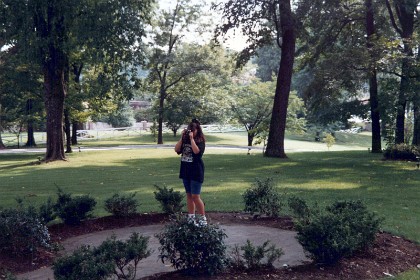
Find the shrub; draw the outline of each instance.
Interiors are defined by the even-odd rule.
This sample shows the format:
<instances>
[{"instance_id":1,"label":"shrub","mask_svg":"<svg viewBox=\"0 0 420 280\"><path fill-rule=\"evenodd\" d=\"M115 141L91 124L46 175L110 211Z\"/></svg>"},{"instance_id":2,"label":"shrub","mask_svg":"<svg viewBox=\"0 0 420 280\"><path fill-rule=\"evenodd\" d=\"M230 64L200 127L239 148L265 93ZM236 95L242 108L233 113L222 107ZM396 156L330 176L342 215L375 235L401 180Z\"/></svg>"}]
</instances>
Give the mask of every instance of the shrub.
<instances>
[{"instance_id":1,"label":"shrub","mask_svg":"<svg viewBox=\"0 0 420 280\"><path fill-rule=\"evenodd\" d=\"M390 160L409 160L414 161L416 160L416 156L420 156L420 147L418 146L405 144L403 143L401 144L389 145L384 152L384 158Z\"/></svg>"},{"instance_id":2,"label":"shrub","mask_svg":"<svg viewBox=\"0 0 420 280\"><path fill-rule=\"evenodd\" d=\"M280 258L283 254L282 250L275 247L275 244L268 247L269 241L264 242L261 246L256 247L252 244L250 240L247 240L246 245L239 247L244 252L241 256L244 261L244 266L249 269L257 269L263 267L272 267L274 262L275 261ZM263 259L267 260L263 263ZM238 250L237 247L234 251Z\"/></svg>"},{"instance_id":3,"label":"shrub","mask_svg":"<svg viewBox=\"0 0 420 280\"><path fill-rule=\"evenodd\" d=\"M160 202L162 210L166 213L171 214L181 212L182 208L185 204L182 204L183 196L180 192L172 190L174 189L172 188L168 189L166 186L162 187L156 185L154 186L158 189L154 193L156 200Z\"/></svg>"},{"instance_id":4,"label":"shrub","mask_svg":"<svg viewBox=\"0 0 420 280\"><path fill-rule=\"evenodd\" d=\"M58 197L57 202L54 206L54 208L58 216L63 220L65 224L71 225L75 225L80 224L81 221L90 217L91 217L91 212L94 208L96 204L96 200L88 195L73 197L68 193L64 193L60 188L57 193Z\"/></svg>"},{"instance_id":5,"label":"shrub","mask_svg":"<svg viewBox=\"0 0 420 280\"><path fill-rule=\"evenodd\" d=\"M134 192L133 194L127 195L114 194L113 196L105 200L105 205L104 207L106 211L118 217L122 217L137 213L137 209L139 205L138 201L134 198L136 194Z\"/></svg>"},{"instance_id":6,"label":"shrub","mask_svg":"<svg viewBox=\"0 0 420 280\"><path fill-rule=\"evenodd\" d=\"M171 223L167 224L162 232L157 235L161 246L159 248L160 253L159 256L163 262L168 259L176 270L185 269L187 273L191 274L204 273L212 275L222 270L227 264L226 247L224 243L225 233L215 225L198 226L187 218L177 216Z\"/></svg>"},{"instance_id":7,"label":"shrub","mask_svg":"<svg viewBox=\"0 0 420 280\"><path fill-rule=\"evenodd\" d=\"M288 199L288 205L290 209L291 209L293 214L297 219L307 221L310 217L310 210L305 200L295 196L293 196Z\"/></svg>"},{"instance_id":8,"label":"shrub","mask_svg":"<svg viewBox=\"0 0 420 280\"><path fill-rule=\"evenodd\" d=\"M49 197L47 201L40 206L39 211L39 216L42 221L46 224L55 219L56 215L54 211L54 204L52 201L51 197Z\"/></svg>"},{"instance_id":9,"label":"shrub","mask_svg":"<svg viewBox=\"0 0 420 280\"><path fill-rule=\"evenodd\" d=\"M374 213L370 213L362 203L358 201L344 201L340 202L336 202L331 206L327 207L325 212L312 212L309 221L297 221L296 226L298 234L297 239L303 247L316 262L327 264L332 264L337 262L343 257L351 256L356 251L365 248L373 243L375 235L378 231L381 220L376 217Z\"/></svg>"},{"instance_id":10,"label":"shrub","mask_svg":"<svg viewBox=\"0 0 420 280\"><path fill-rule=\"evenodd\" d=\"M98 280L107 279L112 273L114 269L114 266L110 260L101 259L100 262L98 256L96 255L95 250L86 245L82 245L82 246L74 251L71 255L62 257L55 260L53 265L54 277L57 280L71 280L90 279L94 279Z\"/></svg>"},{"instance_id":11,"label":"shrub","mask_svg":"<svg viewBox=\"0 0 420 280\"><path fill-rule=\"evenodd\" d=\"M36 211L33 207L29 207L26 209L22 208L18 209L5 209L0 211L0 250L12 253L12 254L21 255L30 253L35 254L40 247L50 248L50 237L47 226L40 220Z\"/></svg>"},{"instance_id":12,"label":"shrub","mask_svg":"<svg viewBox=\"0 0 420 280\"><path fill-rule=\"evenodd\" d=\"M243 195L243 198L245 203L245 207L244 211L250 212L251 214L257 213L261 215L264 214L271 217L277 217L280 213L282 205L280 195L276 190L273 182L272 178L268 178L264 180L256 179L255 183L250 187L252 188L247 189Z\"/></svg>"},{"instance_id":13,"label":"shrub","mask_svg":"<svg viewBox=\"0 0 420 280\"><path fill-rule=\"evenodd\" d=\"M108 239L95 249L88 246L83 246L74 251L72 255L63 257L56 260L53 265L54 275L56 280L103 279L111 279L113 275L118 279L136 279L137 266L140 261L150 255L150 250L147 250L148 242L148 237L141 236L137 233L133 233L127 241L116 240L115 235Z\"/></svg>"}]
</instances>

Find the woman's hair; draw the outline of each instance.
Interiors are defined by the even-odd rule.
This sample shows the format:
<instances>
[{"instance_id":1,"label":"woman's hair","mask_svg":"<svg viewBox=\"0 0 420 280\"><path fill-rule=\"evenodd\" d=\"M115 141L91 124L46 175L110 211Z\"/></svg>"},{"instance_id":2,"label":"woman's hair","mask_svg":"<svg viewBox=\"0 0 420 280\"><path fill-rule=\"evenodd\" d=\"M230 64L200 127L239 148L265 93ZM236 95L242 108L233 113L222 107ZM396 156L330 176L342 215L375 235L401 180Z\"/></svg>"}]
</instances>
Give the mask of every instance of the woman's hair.
<instances>
[{"instance_id":1,"label":"woman's hair","mask_svg":"<svg viewBox=\"0 0 420 280\"><path fill-rule=\"evenodd\" d=\"M188 129L192 131L197 131L196 136L195 134L194 140L197 142L205 142L205 137L202 130L200 123L197 119L193 119L189 125L188 124Z\"/></svg>"}]
</instances>

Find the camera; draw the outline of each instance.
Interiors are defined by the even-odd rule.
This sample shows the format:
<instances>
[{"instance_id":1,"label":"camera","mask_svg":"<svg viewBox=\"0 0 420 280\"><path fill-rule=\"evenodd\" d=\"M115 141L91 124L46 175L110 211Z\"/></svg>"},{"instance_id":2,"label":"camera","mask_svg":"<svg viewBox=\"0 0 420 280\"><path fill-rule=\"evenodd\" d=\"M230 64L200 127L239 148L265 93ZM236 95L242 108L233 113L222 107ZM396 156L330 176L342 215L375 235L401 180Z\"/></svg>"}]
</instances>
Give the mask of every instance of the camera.
<instances>
[{"instance_id":1,"label":"camera","mask_svg":"<svg viewBox=\"0 0 420 280\"><path fill-rule=\"evenodd\" d=\"M186 129L183 135L183 142L185 143L189 143L190 141L190 137L189 135L191 131L191 129L187 129L187 131Z\"/></svg>"}]
</instances>

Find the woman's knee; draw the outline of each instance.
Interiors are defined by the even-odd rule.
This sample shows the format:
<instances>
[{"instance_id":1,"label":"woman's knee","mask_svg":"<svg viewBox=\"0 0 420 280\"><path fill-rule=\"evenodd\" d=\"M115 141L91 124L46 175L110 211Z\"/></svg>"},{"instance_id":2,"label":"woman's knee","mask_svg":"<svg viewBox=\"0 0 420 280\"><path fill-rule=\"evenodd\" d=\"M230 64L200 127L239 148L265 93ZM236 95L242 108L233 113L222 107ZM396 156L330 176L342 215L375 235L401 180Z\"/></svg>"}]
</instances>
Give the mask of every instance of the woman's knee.
<instances>
[{"instance_id":1,"label":"woman's knee","mask_svg":"<svg viewBox=\"0 0 420 280\"><path fill-rule=\"evenodd\" d=\"M198 194L191 194L191 196L192 200L197 201L201 200L200 195Z\"/></svg>"}]
</instances>

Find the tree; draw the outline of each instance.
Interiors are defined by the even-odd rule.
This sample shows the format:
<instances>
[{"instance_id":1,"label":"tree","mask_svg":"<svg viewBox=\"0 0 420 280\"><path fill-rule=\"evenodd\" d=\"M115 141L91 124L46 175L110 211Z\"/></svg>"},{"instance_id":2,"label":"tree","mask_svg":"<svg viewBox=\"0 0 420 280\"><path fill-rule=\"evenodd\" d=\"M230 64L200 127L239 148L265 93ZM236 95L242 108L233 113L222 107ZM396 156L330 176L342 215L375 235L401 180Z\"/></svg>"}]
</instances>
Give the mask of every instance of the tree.
<instances>
[{"instance_id":1,"label":"tree","mask_svg":"<svg viewBox=\"0 0 420 280\"><path fill-rule=\"evenodd\" d=\"M217 60L214 59L217 55L213 48L200 46L196 43L186 43L186 35L191 33L194 28L201 27L194 30L199 37L206 28L206 24L202 22L199 25L199 21L201 14L200 5L191 5L187 0L177 0L173 9L167 11L160 10L155 21L154 27L151 33L152 47L148 65L149 73L147 80L147 91L157 93L158 105L158 135L157 144L163 144L162 132L164 119L165 101L172 95L177 94L174 89L177 84L200 72L213 71L215 67L221 70L217 66Z\"/></svg>"},{"instance_id":2,"label":"tree","mask_svg":"<svg viewBox=\"0 0 420 280\"><path fill-rule=\"evenodd\" d=\"M395 144L404 143L405 115L406 114L407 102L410 98L409 94L412 89L413 80L411 77L413 73L413 62L412 58L414 57L413 48L414 50L413 37L415 24L417 20L415 14L418 4L417 0L387 0L385 1L390 17L391 23L395 31L401 38L403 50L403 56L401 64L401 74L400 87L398 97L397 112L395 134ZM416 109L416 116L418 113L418 107ZM418 101L414 103L418 106ZM392 8L391 1L393 5Z\"/></svg>"},{"instance_id":3,"label":"tree","mask_svg":"<svg viewBox=\"0 0 420 280\"><path fill-rule=\"evenodd\" d=\"M289 96L295 55L296 33L297 23L293 15L290 0L250 1L252 0L233 0L224 4L220 4L214 7L221 11L223 17L226 22L218 26L216 30L216 36L222 35L232 28L241 28L242 32L248 36L250 45L243 50L240 55L239 60L243 62L248 60L255 52L259 47L269 44L273 41L273 35L281 50L280 64L278 72L268 139L265 155L271 157L287 158L284 147L284 141L286 126L286 120Z\"/></svg>"},{"instance_id":4,"label":"tree","mask_svg":"<svg viewBox=\"0 0 420 280\"><path fill-rule=\"evenodd\" d=\"M5 34L6 44L24 46L25 56L30 62L36 62L43 75L45 108L47 113L47 146L45 160L49 161L65 159L62 128L65 98L67 93L66 72L71 64L72 53L87 51L94 56L94 61L101 60L112 64L113 61L118 61L122 70L127 68L127 63L141 58L142 43L141 39L145 35L144 27L151 9L152 0L139 1L133 0L99 1L83 0L66 1L62 0L5 0L1 2L0 12L5 19Z\"/></svg>"},{"instance_id":5,"label":"tree","mask_svg":"<svg viewBox=\"0 0 420 280\"><path fill-rule=\"evenodd\" d=\"M271 114L271 110L270 109L272 105L275 86L275 82L263 82L256 80L249 84L243 85L234 84L230 89L230 100L234 118L245 127L248 135L248 146L253 146L254 137L261 132L262 126L265 122L269 123L269 118Z\"/></svg>"}]
</instances>

